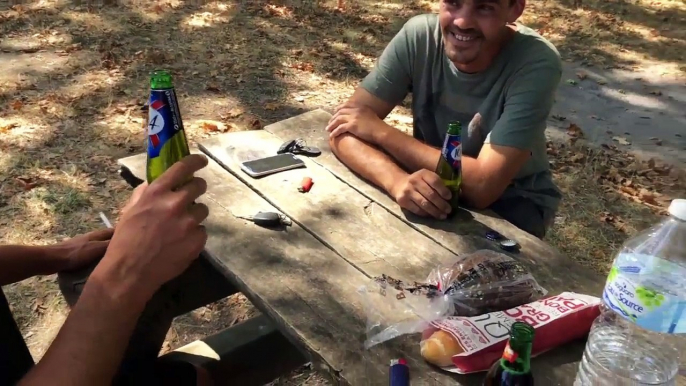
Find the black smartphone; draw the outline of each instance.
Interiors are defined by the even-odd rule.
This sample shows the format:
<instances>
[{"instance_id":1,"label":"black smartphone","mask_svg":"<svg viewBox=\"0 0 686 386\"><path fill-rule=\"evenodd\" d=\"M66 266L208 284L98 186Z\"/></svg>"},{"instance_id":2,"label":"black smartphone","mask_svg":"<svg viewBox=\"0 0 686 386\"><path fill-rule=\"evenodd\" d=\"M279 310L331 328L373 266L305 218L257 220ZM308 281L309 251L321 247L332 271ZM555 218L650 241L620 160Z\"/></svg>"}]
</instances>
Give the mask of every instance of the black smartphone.
<instances>
[{"instance_id":1,"label":"black smartphone","mask_svg":"<svg viewBox=\"0 0 686 386\"><path fill-rule=\"evenodd\" d=\"M303 167L305 167L305 163L300 159L290 153L287 153L243 162L239 165L243 171L252 177L260 177L287 170Z\"/></svg>"}]
</instances>

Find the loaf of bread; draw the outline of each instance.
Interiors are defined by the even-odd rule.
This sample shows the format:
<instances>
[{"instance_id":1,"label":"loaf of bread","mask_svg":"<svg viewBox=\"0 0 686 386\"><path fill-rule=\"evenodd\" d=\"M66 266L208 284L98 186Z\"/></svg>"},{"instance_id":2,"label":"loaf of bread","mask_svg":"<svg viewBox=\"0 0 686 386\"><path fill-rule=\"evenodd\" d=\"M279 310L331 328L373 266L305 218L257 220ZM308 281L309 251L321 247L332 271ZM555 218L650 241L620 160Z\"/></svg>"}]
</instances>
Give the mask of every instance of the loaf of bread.
<instances>
[{"instance_id":1,"label":"loaf of bread","mask_svg":"<svg viewBox=\"0 0 686 386\"><path fill-rule=\"evenodd\" d=\"M451 334L442 330L435 330L428 338L424 339L420 342L420 349L422 357L428 362L440 367L448 367L453 365L452 358L453 356L461 353L464 351L456 339L453 338Z\"/></svg>"},{"instance_id":2,"label":"loaf of bread","mask_svg":"<svg viewBox=\"0 0 686 386\"><path fill-rule=\"evenodd\" d=\"M489 250L479 250L471 254L460 256L458 261L451 266L438 268L429 276L428 281L432 283L436 283L441 291L452 299L455 307L455 315L464 316L473 316L491 312L505 310L540 299L547 293L537 282L525 266L505 254Z\"/></svg>"}]
</instances>

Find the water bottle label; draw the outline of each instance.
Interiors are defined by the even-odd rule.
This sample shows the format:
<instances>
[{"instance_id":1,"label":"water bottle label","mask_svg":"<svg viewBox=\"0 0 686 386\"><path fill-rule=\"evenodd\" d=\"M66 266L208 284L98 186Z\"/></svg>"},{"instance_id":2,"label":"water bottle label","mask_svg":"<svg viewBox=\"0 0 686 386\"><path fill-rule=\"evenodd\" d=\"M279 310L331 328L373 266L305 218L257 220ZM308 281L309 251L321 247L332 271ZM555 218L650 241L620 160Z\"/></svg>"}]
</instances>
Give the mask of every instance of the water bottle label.
<instances>
[{"instance_id":1,"label":"water bottle label","mask_svg":"<svg viewBox=\"0 0 686 386\"><path fill-rule=\"evenodd\" d=\"M607 305L620 315L643 328L662 333L686 333L686 287L684 280L686 273L686 268L670 261L647 255L628 253L619 253L608 277L603 294L603 299Z\"/></svg>"}]
</instances>

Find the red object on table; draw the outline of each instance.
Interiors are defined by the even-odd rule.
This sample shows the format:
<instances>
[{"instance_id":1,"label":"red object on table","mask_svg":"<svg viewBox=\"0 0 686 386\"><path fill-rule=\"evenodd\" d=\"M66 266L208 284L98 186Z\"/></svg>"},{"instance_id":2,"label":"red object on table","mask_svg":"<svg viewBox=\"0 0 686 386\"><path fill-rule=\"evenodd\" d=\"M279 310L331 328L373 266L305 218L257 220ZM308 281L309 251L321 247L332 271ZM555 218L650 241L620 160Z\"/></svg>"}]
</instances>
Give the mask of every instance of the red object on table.
<instances>
[{"instance_id":1,"label":"red object on table","mask_svg":"<svg viewBox=\"0 0 686 386\"><path fill-rule=\"evenodd\" d=\"M306 177L302 180L301 185L298 189L301 192L306 193L304 192L309 192L313 184L313 182L311 178L310 177Z\"/></svg>"}]
</instances>

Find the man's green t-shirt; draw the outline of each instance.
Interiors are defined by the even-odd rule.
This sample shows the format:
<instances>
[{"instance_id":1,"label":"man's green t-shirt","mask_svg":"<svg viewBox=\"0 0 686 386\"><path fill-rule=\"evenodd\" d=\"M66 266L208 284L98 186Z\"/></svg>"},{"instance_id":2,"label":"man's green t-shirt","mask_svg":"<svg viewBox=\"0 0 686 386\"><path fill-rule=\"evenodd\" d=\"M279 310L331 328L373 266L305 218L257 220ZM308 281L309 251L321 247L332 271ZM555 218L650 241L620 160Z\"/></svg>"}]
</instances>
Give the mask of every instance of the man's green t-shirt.
<instances>
[{"instance_id":1,"label":"man's green t-shirt","mask_svg":"<svg viewBox=\"0 0 686 386\"><path fill-rule=\"evenodd\" d=\"M434 147L441 147L450 121L457 120L463 123L463 154L476 158L484 143L529 150L532 155L500 198L522 197L530 199L540 210L543 218L552 219L562 196L552 180L547 157L545 131L547 117L554 101L554 95L561 76L561 59L555 47L530 28L520 25L514 37L501 51L487 70L472 74L460 72L445 54L440 25L436 13L412 17L385 49L372 72L362 81L361 86L375 96L394 105L400 104L408 93L412 93L412 107L414 122L414 137Z\"/></svg>"}]
</instances>

